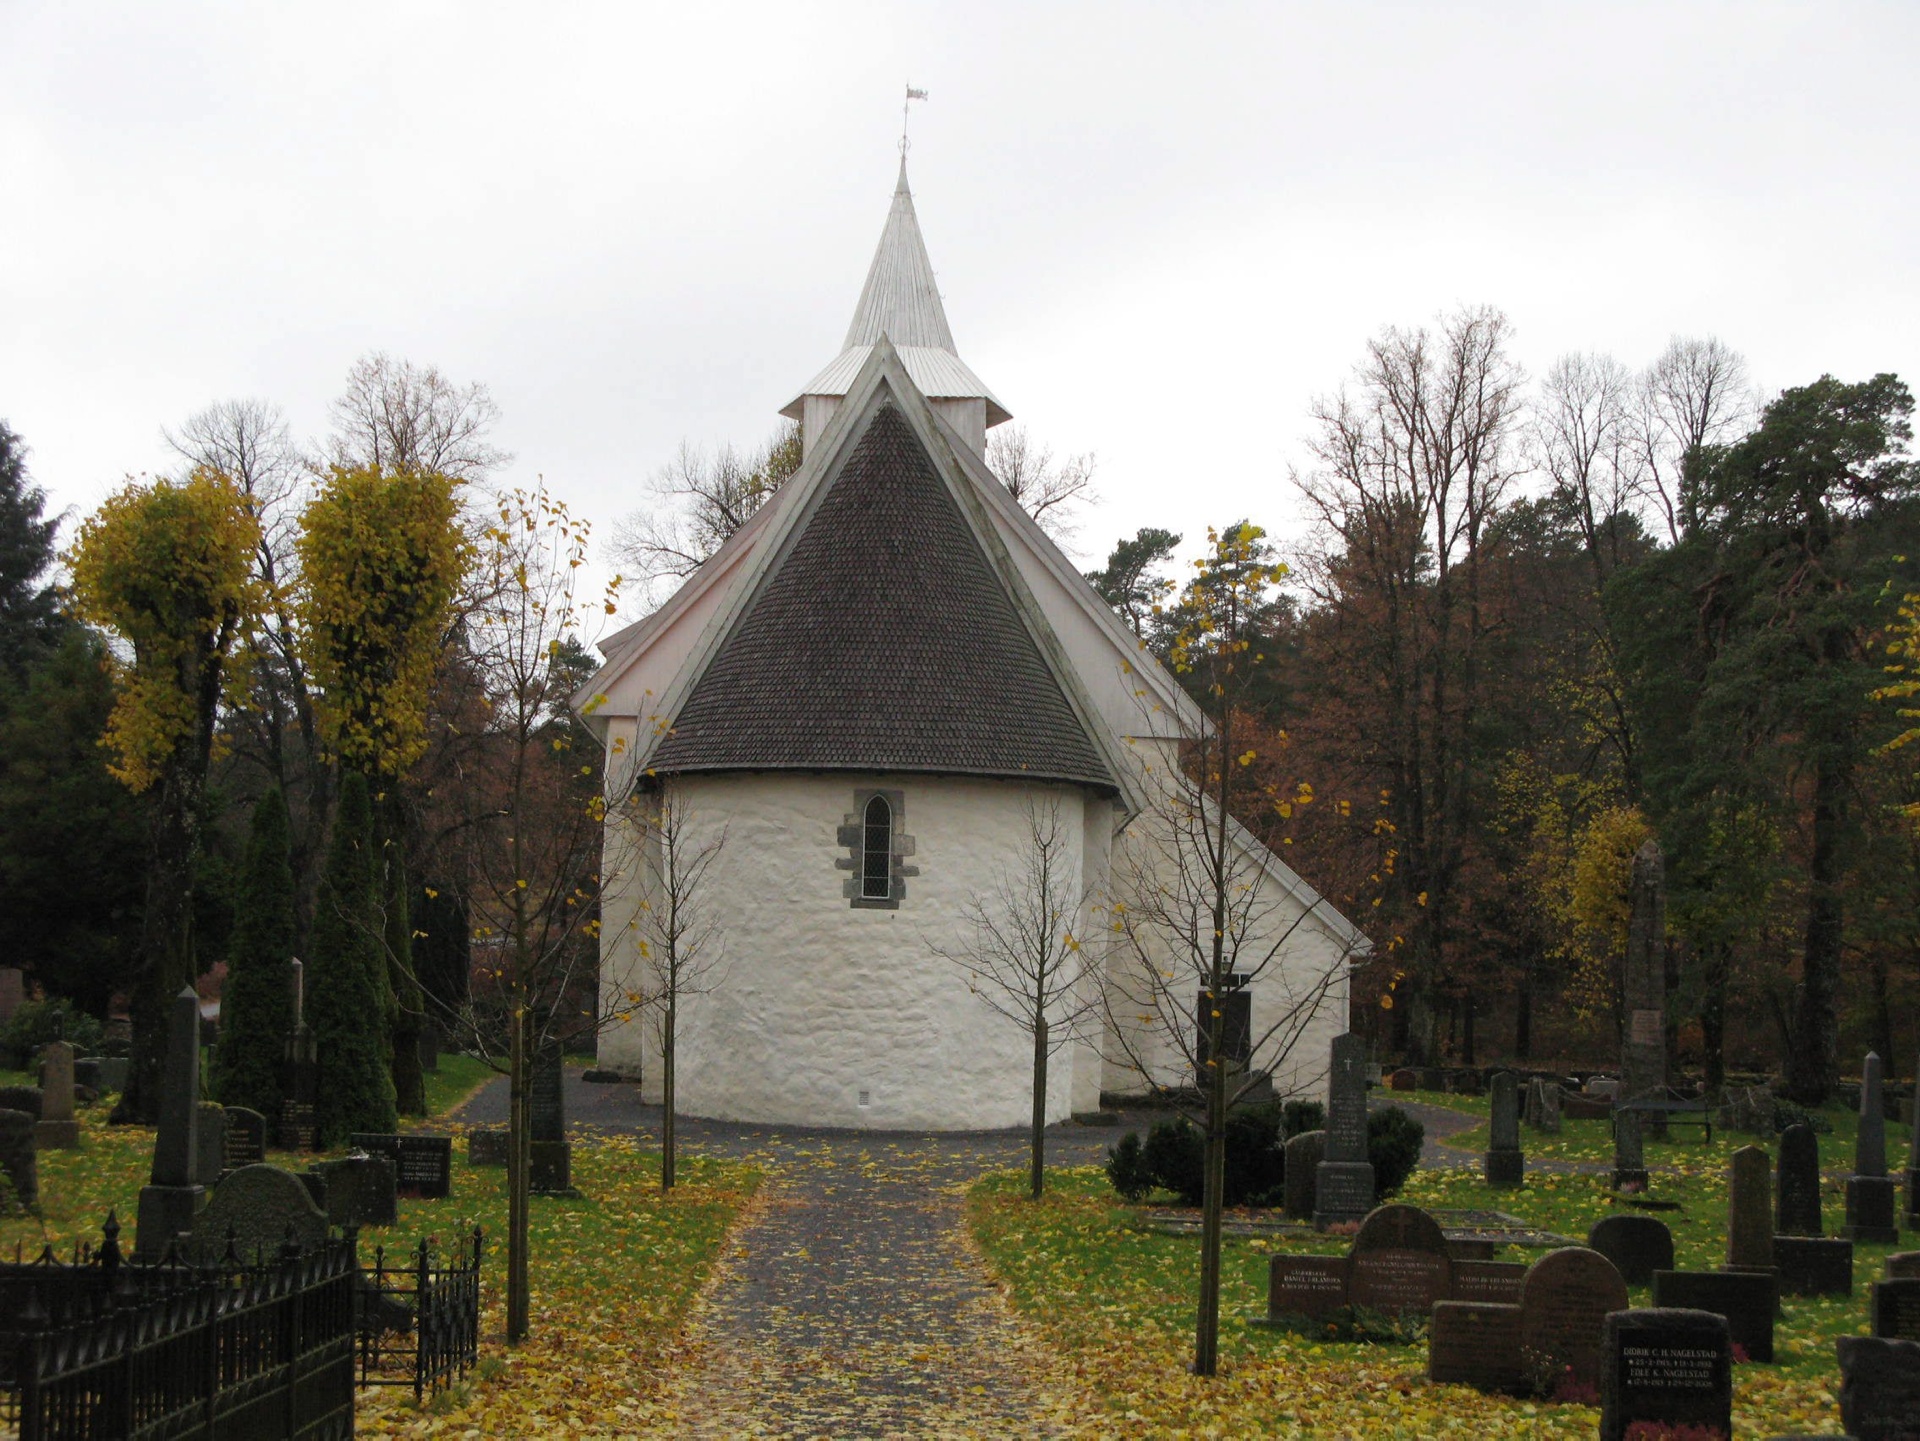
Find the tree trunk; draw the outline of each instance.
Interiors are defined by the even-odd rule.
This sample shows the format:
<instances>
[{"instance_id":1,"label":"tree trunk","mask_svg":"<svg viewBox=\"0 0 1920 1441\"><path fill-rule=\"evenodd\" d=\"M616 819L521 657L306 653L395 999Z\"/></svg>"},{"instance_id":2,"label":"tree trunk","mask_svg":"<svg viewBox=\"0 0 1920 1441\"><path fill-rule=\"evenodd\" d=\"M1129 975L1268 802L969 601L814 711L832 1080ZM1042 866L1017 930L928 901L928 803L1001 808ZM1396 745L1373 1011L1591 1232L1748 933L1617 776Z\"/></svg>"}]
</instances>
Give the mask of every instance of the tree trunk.
<instances>
[{"instance_id":1,"label":"tree trunk","mask_svg":"<svg viewBox=\"0 0 1920 1441\"><path fill-rule=\"evenodd\" d=\"M527 1094L530 1052L530 1013L523 1005L514 1019L510 1058L510 1098L508 1255L506 1340L512 1346L525 1339L529 1330L530 1306L529 1270L530 1172L530 1111Z\"/></svg>"},{"instance_id":2,"label":"tree trunk","mask_svg":"<svg viewBox=\"0 0 1920 1441\"><path fill-rule=\"evenodd\" d=\"M1218 1362L1218 1333L1226 1130L1226 1092L1228 1067L1223 1059L1224 1029L1219 987L1220 967L1215 967L1215 985L1209 989L1209 1057L1211 1064L1208 1076L1203 1187L1203 1220L1199 1311L1196 1329L1194 1374L1205 1376L1216 1375Z\"/></svg>"},{"instance_id":3,"label":"tree trunk","mask_svg":"<svg viewBox=\"0 0 1920 1441\"><path fill-rule=\"evenodd\" d=\"M1037 1014L1034 1029L1033 1088L1030 1171L1030 1196L1037 1201L1042 1197L1044 1182L1044 1138L1048 1060L1048 1025L1043 1011Z\"/></svg>"},{"instance_id":4,"label":"tree trunk","mask_svg":"<svg viewBox=\"0 0 1920 1441\"><path fill-rule=\"evenodd\" d=\"M1464 1066L1471 1067L1476 1066L1476 1019L1477 997L1470 987L1462 998L1464 1013L1461 1054L1460 1060Z\"/></svg>"},{"instance_id":5,"label":"tree trunk","mask_svg":"<svg viewBox=\"0 0 1920 1441\"><path fill-rule=\"evenodd\" d=\"M1532 1009L1533 1003L1532 978L1530 972L1522 978L1516 993L1516 1005L1514 1051L1517 1059L1525 1061L1530 1059L1532 1043Z\"/></svg>"},{"instance_id":6,"label":"tree trunk","mask_svg":"<svg viewBox=\"0 0 1920 1441\"><path fill-rule=\"evenodd\" d=\"M1825 760L1816 769L1812 805L1812 845L1809 869L1810 890L1801 983L1794 1022L1794 1035L1786 1069L1788 1096L1802 1105L1818 1105L1826 1099L1837 1077L1837 1000L1840 980L1843 921L1841 842L1844 808L1844 785L1839 766Z\"/></svg>"},{"instance_id":7,"label":"tree trunk","mask_svg":"<svg viewBox=\"0 0 1920 1441\"><path fill-rule=\"evenodd\" d=\"M1725 1070L1724 1050L1725 1016L1729 968L1729 946L1724 942L1714 942L1703 949L1702 990L1700 1017L1703 1039L1706 1084L1709 1095L1717 1097L1723 1093Z\"/></svg>"},{"instance_id":8,"label":"tree trunk","mask_svg":"<svg viewBox=\"0 0 1920 1441\"><path fill-rule=\"evenodd\" d=\"M1873 1038L1872 1049L1879 1056L1891 1058L1894 1054L1894 1042L1888 967L1885 955L1876 949L1869 964L1871 987L1871 1030ZM1920 1167L1920 1156L1910 1163Z\"/></svg>"},{"instance_id":9,"label":"tree trunk","mask_svg":"<svg viewBox=\"0 0 1920 1441\"><path fill-rule=\"evenodd\" d=\"M676 987L670 983L665 1002L662 1035L662 1070L663 1092L661 1187L663 1191L672 1190L676 1180L676 1129L675 1122L676 1088L675 1048L676 1038Z\"/></svg>"},{"instance_id":10,"label":"tree trunk","mask_svg":"<svg viewBox=\"0 0 1920 1441\"><path fill-rule=\"evenodd\" d=\"M155 1124L159 1118L161 1078L167 1044L169 1006L175 994L195 980L191 928L194 866L197 854L198 787L179 775L167 774L156 789L149 818L147 870L138 977L131 993L132 1053L127 1083L112 1118L115 1123Z\"/></svg>"}]
</instances>

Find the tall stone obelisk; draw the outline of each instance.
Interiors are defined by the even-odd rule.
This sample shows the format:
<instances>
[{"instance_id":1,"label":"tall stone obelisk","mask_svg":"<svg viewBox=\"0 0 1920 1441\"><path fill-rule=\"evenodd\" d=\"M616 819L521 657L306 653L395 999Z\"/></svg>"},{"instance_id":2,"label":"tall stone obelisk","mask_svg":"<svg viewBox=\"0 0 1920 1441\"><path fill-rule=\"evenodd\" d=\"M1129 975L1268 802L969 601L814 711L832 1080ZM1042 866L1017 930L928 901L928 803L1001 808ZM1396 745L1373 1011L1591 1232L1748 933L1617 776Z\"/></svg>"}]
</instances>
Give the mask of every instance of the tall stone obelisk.
<instances>
[{"instance_id":1,"label":"tall stone obelisk","mask_svg":"<svg viewBox=\"0 0 1920 1441\"><path fill-rule=\"evenodd\" d=\"M1630 920L1623 987L1626 1026L1623 1040L1621 1101L1665 1100L1666 1079L1664 1015L1665 985L1664 861L1658 841L1650 837L1634 854L1630 888ZM1656 1112L1650 1119L1657 1134L1665 1132Z\"/></svg>"}]
</instances>

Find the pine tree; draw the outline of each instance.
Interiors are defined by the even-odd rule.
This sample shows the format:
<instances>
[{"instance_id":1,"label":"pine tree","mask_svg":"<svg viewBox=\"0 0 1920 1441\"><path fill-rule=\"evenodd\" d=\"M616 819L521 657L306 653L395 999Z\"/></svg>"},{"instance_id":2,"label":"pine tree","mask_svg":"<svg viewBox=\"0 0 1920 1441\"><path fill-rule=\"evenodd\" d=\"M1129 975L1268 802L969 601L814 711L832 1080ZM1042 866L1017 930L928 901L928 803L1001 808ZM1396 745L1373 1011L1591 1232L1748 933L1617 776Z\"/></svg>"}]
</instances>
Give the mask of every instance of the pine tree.
<instances>
[{"instance_id":1,"label":"pine tree","mask_svg":"<svg viewBox=\"0 0 1920 1441\"><path fill-rule=\"evenodd\" d=\"M383 926L374 862L373 825L366 778L350 771L343 776L329 854L319 890L311 934L306 1009L319 1055L319 1088L315 1123L322 1146L340 1145L353 1132L392 1132L398 1120L390 1065L390 999L381 937Z\"/></svg>"},{"instance_id":2,"label":"pine tree","mask_svg":"<svg viewBox=\"0 0 1920 1441\"><path fill-rule=\"evenodd\" d=\"M295 889L290 860L290 823L283 794L275 787L256 804L238 894L223 999L221 1037L212 1075L214 1093L224 1105L248 1107L269 1118L277 1115L282 1099L281 1066L285 1044L294 1024L289 967L296 941Z\"/></svg>"},{"instance_id":3,"label":"pine tree","mask_svg":"<svg viewBox=\"0 0 1920 1441\"><path fill-rule=\"evenodd\" d=\"M52 585L43 583L54 560L54 535L59 521L44 517L45 493L30 482L25 464L26 448L18 435L0 421L0 668L18 679L32 661L55 647L62 629Z\"/></svg>"}]
</instances>

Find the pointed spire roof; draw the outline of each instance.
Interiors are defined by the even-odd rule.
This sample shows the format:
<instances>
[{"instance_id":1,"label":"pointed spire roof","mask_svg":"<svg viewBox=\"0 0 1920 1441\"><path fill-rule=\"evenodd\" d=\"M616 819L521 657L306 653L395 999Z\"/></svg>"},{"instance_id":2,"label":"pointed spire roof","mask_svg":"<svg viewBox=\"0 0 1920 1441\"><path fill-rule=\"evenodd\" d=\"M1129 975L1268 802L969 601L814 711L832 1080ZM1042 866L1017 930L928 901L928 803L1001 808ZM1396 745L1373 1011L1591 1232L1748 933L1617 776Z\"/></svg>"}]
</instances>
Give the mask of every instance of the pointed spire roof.
<instances>
[{"instance_id":1,"label":"pointed spire roof","mask_svg":"<svg viewBox=\"0 0 1920 1441\"><path fill-rule=\"evenodd\" d=\"M897 350L915 384L930 398L983 398L989 427L1010 419L1011 414L958 356L913 202L903 155L889 213L839 357L814 377L780 413L797 420L802 417L802 403L806 395L845 396L874 346L885 336Z\"/></svg>"}]
</instances>

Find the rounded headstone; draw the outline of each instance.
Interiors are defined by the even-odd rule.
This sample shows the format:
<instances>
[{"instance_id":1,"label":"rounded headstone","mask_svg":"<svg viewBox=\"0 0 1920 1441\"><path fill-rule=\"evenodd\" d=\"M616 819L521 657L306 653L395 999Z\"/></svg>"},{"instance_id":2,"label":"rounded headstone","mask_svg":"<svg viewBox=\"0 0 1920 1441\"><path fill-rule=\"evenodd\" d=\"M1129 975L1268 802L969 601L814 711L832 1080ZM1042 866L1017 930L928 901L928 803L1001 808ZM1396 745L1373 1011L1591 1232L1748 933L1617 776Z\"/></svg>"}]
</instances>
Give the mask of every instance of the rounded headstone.
<instances>
[{"instance_id":1,"label":"rounded headstone","mask_svg":"<svg viewBox=\"0 0 1920 1441\"><path fill-rule=\"evenodd\" d=\"M329 1222L297 1175L277 1167L260 1164L245 1166L231 1173L214 1188L206 1205L193 1219L192 1246L203 1254L219 1255L226 1249L230 1232L237 1253L242 1260L252 1260L257 1253L273 1254L289 1237L303 1249L326 1239Z\"/></svg>"},{"instance_id":2,"label":"rounded headstone","mask_svg":"<svg viewBox=\"0 0 1920 1441\"><path fill-rule=\"evenodd\" d=\"M1388 1313L1427 1313L1435 1301L1448 1299L1451 1293L1451 1262L1448 1244L1436 1219L1416 1206L1394 1203L1375 1208L1363 1221L1348 1253L1348 1293L1350 1304Z\"/></svg>"},{"instance_id":3,"label":"rounded headstone","mask_svg":"<svg viewBox=\"0 0 1920 1441\"><path fill-rule=\"evenodd\" d=\"M1549 1395L1564 1376L1583 1386L1598 1386L1602 1369L1604 1324L1608 1314L1629 1307L1628 1286L1612 1262L1599 1252L1585 1247L1566 1247L1549 1252L1530 1267L1520 1289L1520 1331L1522 1354L1532 1375L1545 1383L1542 1388Z\"/></svg>"},{"instance_id":4,"label":"rounded headstone","mask_svg":"<svg viewBox=\"0 0 1920 1441\"><path fill-rule=\"evenodd\" d=\"M1654 1271L1673 1269L1674 1247L1671 1231L1665 1223L1652 1216L1623 1213L1602 1218L1590 1228L1587 1246L1609 1259L1629 1285L1650 1285Z\"/></svg>"},{"instance_id":5,"label":"rounded headstone","mask_svg":"<svg viewBox=\"0 0 1920 1441\"><path fill-rule=\"evenodd\" d=\"M1810 1126L1800 1123L1788 1127L1781 1133L1776 1181L1776 1205L1775 1228L1778 1234L1812 1236L1822 1235L1819 1186L1820 1180L1817 1136Z\"/></svg>"}]
</instances>

